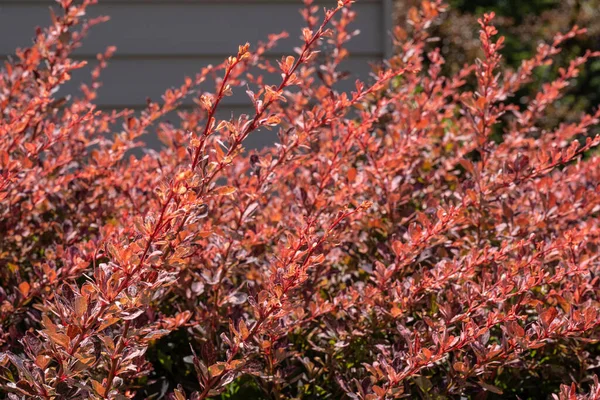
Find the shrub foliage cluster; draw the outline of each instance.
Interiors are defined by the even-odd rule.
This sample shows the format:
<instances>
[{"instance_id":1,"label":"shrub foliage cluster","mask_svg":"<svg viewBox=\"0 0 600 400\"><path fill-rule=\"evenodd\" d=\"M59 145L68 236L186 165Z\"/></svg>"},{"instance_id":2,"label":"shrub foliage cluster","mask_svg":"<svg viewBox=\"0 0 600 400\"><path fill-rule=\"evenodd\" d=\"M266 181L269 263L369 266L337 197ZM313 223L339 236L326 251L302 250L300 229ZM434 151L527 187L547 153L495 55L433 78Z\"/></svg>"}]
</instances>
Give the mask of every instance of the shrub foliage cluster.
<instances>
[{"instance_id":1,"label":"shrub foliage cluster","mask_svg":"<svg viewBox=\"0 0 600 400\"><path fill-rule=\"evenodd\" d=\"M526 104L537 93L540 84L547 80L556 78L559 73L559 67L581 53L582 49L600 51L600 0L530 0L526 1L514 0L448 0L450 9L442 15L441 22L434 27L433 34L441 38L441 54L445 57L444 73L454 73L460 69L464 63L477 57L480 46L477 33L476 24L478 17L486 12L494 11L496 15L494 23L500 34L505 37L503 52L503 63L516 69L522 61L532 57L539 42L551 40L556 32L569 30L575 23L587 31L570 40L568 45L555 58L554 64L539 68L534 74L531 84L523 88L512 102ZM581 66L577 80L573 82L561 99L549 107L544 127L550 128L560 120L575 120L583 111L591 112L600 101L600 59L595 59ZM412 5L419 5L419 0L395 0L396 19L400 25L404 26L406 14Z\"/></svg>"},{"instance_id":2,"label":"shrub foliage cluster","mask_svg":"<svg viewBox=\"0 0 600 400\"><path fill-rule=\"evenodd\" d=\"M559 101L585 62L600 55L589 51L561 66L557 79L544 83L525 106L512 100L540 68L551 65L566 42L584 32L576 27L537 47L536 54L513 70L502 65L502 42L489 13L480 18L480 57L453 74L443 73L444 59L430 31L446 7L438 0L426 0L408 12L409 29L394 29L395 55L374 69L371 80L357 83L350 94L338 90L348 52L344 46L354 36L351 0L340 0L325 12L306 0L297 52L274 63L264 56L284 34L274 35L255 47L244 45L220 65L208 66L137 113L130 110L101 111L94 105L102 72L115 48L106 49L80 92L60 98L58 89L85 63L71 56L89 29L105 18L86 19L85 12L96 0L59 0L62 12L53 13L51 27L37 30L33 45L6 62L0 73L0 388L9 399L246 398L282 399L513 398L598 399L600 388L595 374L599 365L600 183L600 137L593 134L600 120L600 110L549 128L543 126L554 102ZM247 91L254 112L219 120L222 99L236 91ZM267 129L277 131L277 145L258 151L244 151L244 140ZM134 150L143 146L144 134L157 133L164 146L136 157ZM186 95L198 104L193 110L176 110ZM163 122L167 112L179 115L177 124Z\"/></svg>"}]
</instances>

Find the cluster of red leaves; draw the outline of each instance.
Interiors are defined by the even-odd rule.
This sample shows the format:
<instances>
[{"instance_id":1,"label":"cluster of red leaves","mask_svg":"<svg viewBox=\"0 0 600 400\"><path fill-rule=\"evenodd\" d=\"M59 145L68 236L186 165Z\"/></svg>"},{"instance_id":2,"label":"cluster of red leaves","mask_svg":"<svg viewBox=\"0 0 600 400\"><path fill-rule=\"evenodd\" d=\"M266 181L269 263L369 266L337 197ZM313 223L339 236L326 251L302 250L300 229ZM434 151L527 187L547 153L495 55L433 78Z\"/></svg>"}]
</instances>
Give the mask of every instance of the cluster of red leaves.
<instances>
[{"instance_id":1,"label":"cluster of red leaves","mask_svg":"<svg viewBox=\"0 0 600 400\"><path fill-rule=\"evenodd\" d=\"M408 15L411 31L395 30L396 55L375 69L371 82L357 82L353 93L338 92L336 84L347 76L339 65L349 56L344 44L352 38L350 0L322 13L308 0L303 14L306 24L297 53L273 65L263 55L282 35L273 36L252 51L247 44L221 65L207 67L180 87L166 91L161 103L151 102L139 116L128 110L105 112L94 108L100 73L114 49L102 55L80 97L55 98L58 89L82 63L70 57L88 29L102 20L84 20L85 10L93 1L60 0L64 14L53 16L52 27L37 31L33 47L19 51L0 73L0 385L11 399L119 399L140 397L154 369L145 352L173 332L183 332L189 345L179 357L189 359L195 382L171 389L170 398L191 398L203 399L224 393L234 383L249 377L267 398L312 398L319 395L365 399L495 394L503 389L495 385L509 370L528 376L543 368L539 355L550 347L578 360L577 374L565 375L556 399L597 399L600 387L590 371L598 364L589 347L599 339L600 156L594 149L600 141L590 133L600 120L600 111L549 130L537 128L548 106L559 100L582 64L599 54L587 53L562 69L559 80L545 84L524 109L509 102L540 66L551 64L562 43L582 32L576 28L539 47L536 56L513 72L501 66L501 43L489 14L480 19L482 57L453 76L441 75L444 61L427 32L445 6L439 1L424 1ZM247 87L255 113L218 121L216 114L224 97ZM243 141L260 129L277 129L278 144L258 152L244 152ZM165 146L138 158L130 155L146 132L156 131ZM195 97L197 109L179 112L180 126L159 122L187 96ZM202 86L214 78L214 91ZM279 84L265 84L274 75Z\"/></svg>"}]
</instances>

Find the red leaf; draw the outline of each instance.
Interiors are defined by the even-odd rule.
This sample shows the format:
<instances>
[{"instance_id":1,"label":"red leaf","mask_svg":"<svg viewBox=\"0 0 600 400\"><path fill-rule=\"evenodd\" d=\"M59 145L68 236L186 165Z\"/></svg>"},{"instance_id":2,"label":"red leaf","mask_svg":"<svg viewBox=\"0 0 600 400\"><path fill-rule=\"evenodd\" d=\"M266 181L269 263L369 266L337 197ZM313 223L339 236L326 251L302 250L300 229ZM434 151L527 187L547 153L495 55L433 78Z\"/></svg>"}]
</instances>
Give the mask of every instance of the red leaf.
<instances>
[{"instance_id":1,"label":"red leaf","mask_svg":"<svg viewBox=\"0 0 600 400\"><path fill-rule=\"evenodd\" d=\"M30 289L30 285L28 282L24 281L19 284L18 287L23 296L26 297L29 293Z\"/></svg>"},{"instance_id":2,"label":"red leaf","mask_svg":"<svg viewBox=\"0 0 600 400\"><path fill-rule=\"evenodd\" d=\"M553 322L556 317L558 313L555 307L551 307L543 311L540 315L540 319L544 328L548 329L548 328L552 322Z\"/></svg>"}]
</instances>

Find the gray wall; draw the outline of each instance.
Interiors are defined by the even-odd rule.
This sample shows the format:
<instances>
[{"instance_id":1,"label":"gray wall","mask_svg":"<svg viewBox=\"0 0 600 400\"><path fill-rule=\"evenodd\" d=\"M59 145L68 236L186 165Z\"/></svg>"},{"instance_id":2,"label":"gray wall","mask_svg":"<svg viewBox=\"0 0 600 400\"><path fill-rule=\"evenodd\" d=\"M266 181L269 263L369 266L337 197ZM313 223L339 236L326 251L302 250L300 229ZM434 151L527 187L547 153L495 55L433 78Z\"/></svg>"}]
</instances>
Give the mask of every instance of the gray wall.
<instances>
[{"instance_id":1,"label":"gray wall","mask_svg":"<svg viewBox=\"0 0 600 400\"><path fill-rule=\"evenodd\" d=\"M90 15L109 15L112 20L93 28L83 47L77 51L77 58L92 60L109 45L117 45L117 52L102 77L103 84L97 100L99 106L108 109L124 107L142 109L148 96L157 101L166 88L180 84L185 76L192 76L206 64L216 64L237 51L237 46L246 42L253 44L267 38L268 34L286 31L291 35L276 47L270 56L276 58L292 53L292 49L300 43L299 36L303 22L298 10L303 6L300 0L101 0L100 4L90 8ZM382 59L388 53L391 16L390 0L358 0L353 7L358 13L354 26L362 32L348 44L351 56L344 68L353 73L353 78L349 79L347 88L351 88L355 77L366 78L370 70L368 62ZM35 26L47 26L49 19L48 7L56 3L49 0L0 0L0 58L6 58L18 47L29 46ZM245 111L250 103L244 92L227 99L227 109L236 113ZM335 5L336 0L317 0L316 4L322 7ZM193 103L189 100L183 107L191 107ZM65 88L70 92L74 87Z\"/></svg>"}]
</instances>

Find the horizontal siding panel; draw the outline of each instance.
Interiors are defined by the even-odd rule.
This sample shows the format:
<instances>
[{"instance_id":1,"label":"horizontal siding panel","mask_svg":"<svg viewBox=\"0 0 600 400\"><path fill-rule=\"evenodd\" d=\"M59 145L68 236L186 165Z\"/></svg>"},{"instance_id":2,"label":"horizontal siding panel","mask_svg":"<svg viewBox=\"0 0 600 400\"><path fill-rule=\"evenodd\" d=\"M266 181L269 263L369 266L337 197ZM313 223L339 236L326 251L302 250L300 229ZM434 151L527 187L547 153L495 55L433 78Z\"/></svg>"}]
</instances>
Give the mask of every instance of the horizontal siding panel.
<instances>
[{"instance_id":1,"label":"horizontal siding panel","mask_svg":"<svg viewBox=\"0 0 600 400\"><path fill-rule=\"evenodd\" d=\"M110 15L111 21L93 28L83 47L77 51L76 58L89 60L94 64L95 54L103 51L109 45L117 45L117 53L101 76L103 84L96 102L100 109L131 108L138 113L144 108L147 97L157 102L167 88L180 85L185 76L193 76L206 65L219 63L227 56L236 52L239 44L249 42L253 45L266 39L269 34L287 31L290 36L269 53L272 60L291 53L301 43L298 37L304 24L299 12L302 6L302 0L100 0L100 5L89 8L90 16ZM357 12L357 19L352 27L362 32L348 44L351 58L342 65L341 70L349 71L352 75L335 88L341 91L353 91L355 78L368 79L371 62L380 60L386 52L386 37L391 17L384 12L390 0L359 0L353 7ZM48 7L56 4L53 0L0 0L0 60L12 54L16 48L31 46L35 26L47 26L50 21ZM218 119L253 112L244 88L237 88L231 97L226 98L217 114ZM261 129L250 136L245 145L247 149L261 148L276 141L276 130ZM73 80L65 85L56 96L78 93L78 84L88 80L90 67L74 73ZM160 147L154 130L144 138L151 149ZM171 112L161 120L178 124L177 112ZM336 0L316 0L315 5L331 7L335 5ZM190 109L196 105L188 98L180 109ZM267 77L268 83L278 83L280 76ZM208 81L201 89L212 91L214 86Z\"/></svg>"},{"instance_id":2,"label":"horizontal siding panel","mask_svg":"<svg viewBox=\"0 0 600 400\"><path fill-rule=\"evenodd\" d=\"M138 59L112 60L101 76L102 83L96 103L100 106L121 105L133 105L144 104L147 97L157 101L167 88L181 85L185 76L193 76L203 67L209 64L216 65L221 62L221 58L208 58L201 57L194 59ZM355 57L342 64L339 70L351 72L351 76L340 83L336 89L343 91L349 91L354 89L354 82L358 77L362 80L367 79L371 70L370 63L378 61L376 59L365 57ZM76 92L78 83L89 79L89 67L74 73L72 83L67 83L59 94ZM226 97L223 102L224 105L249 105L249 99L243 88L238 88L231 97ZM275 84L279 82L281 78L272 74L266 77L266 83ZM202 90L212 91L214 87L212 82L203 84ZM187 99L184 104L193 104L191 99Z\"/></svg>"},{"instance_id":3,"label":"horizontal siding panel","mask_svg":"<svg viewBox=\"0 0 600 400\"><path fill-rule=\"evenodd\" d=\"M204 54L221 55L235 53L238 45L247 42L254 43L266 39L268 34L287 31L291 37L281 42L278 52L289 51L300 42L298 38L303 22L298 11L302 5L290 2L272 2L268 3L244 2L235 3L186 1L169 3L119 1L101 4L90 8L90 15L111 15L111 21L94 28L77 54L92 55L102 51L109 45L117 45L119 55L185 55ZM39 2L29 3L20 1L13 3L0 3L0 55L13 54L16 47L30 46L34 25L45 26L49 23L48 5ZM348 49L353 53L384 54L383 7L380 2L359 3L353 6L357 13L357 20L353 26L361 30L361 34L349 43Z\"/></svg>"}]
</instances>

